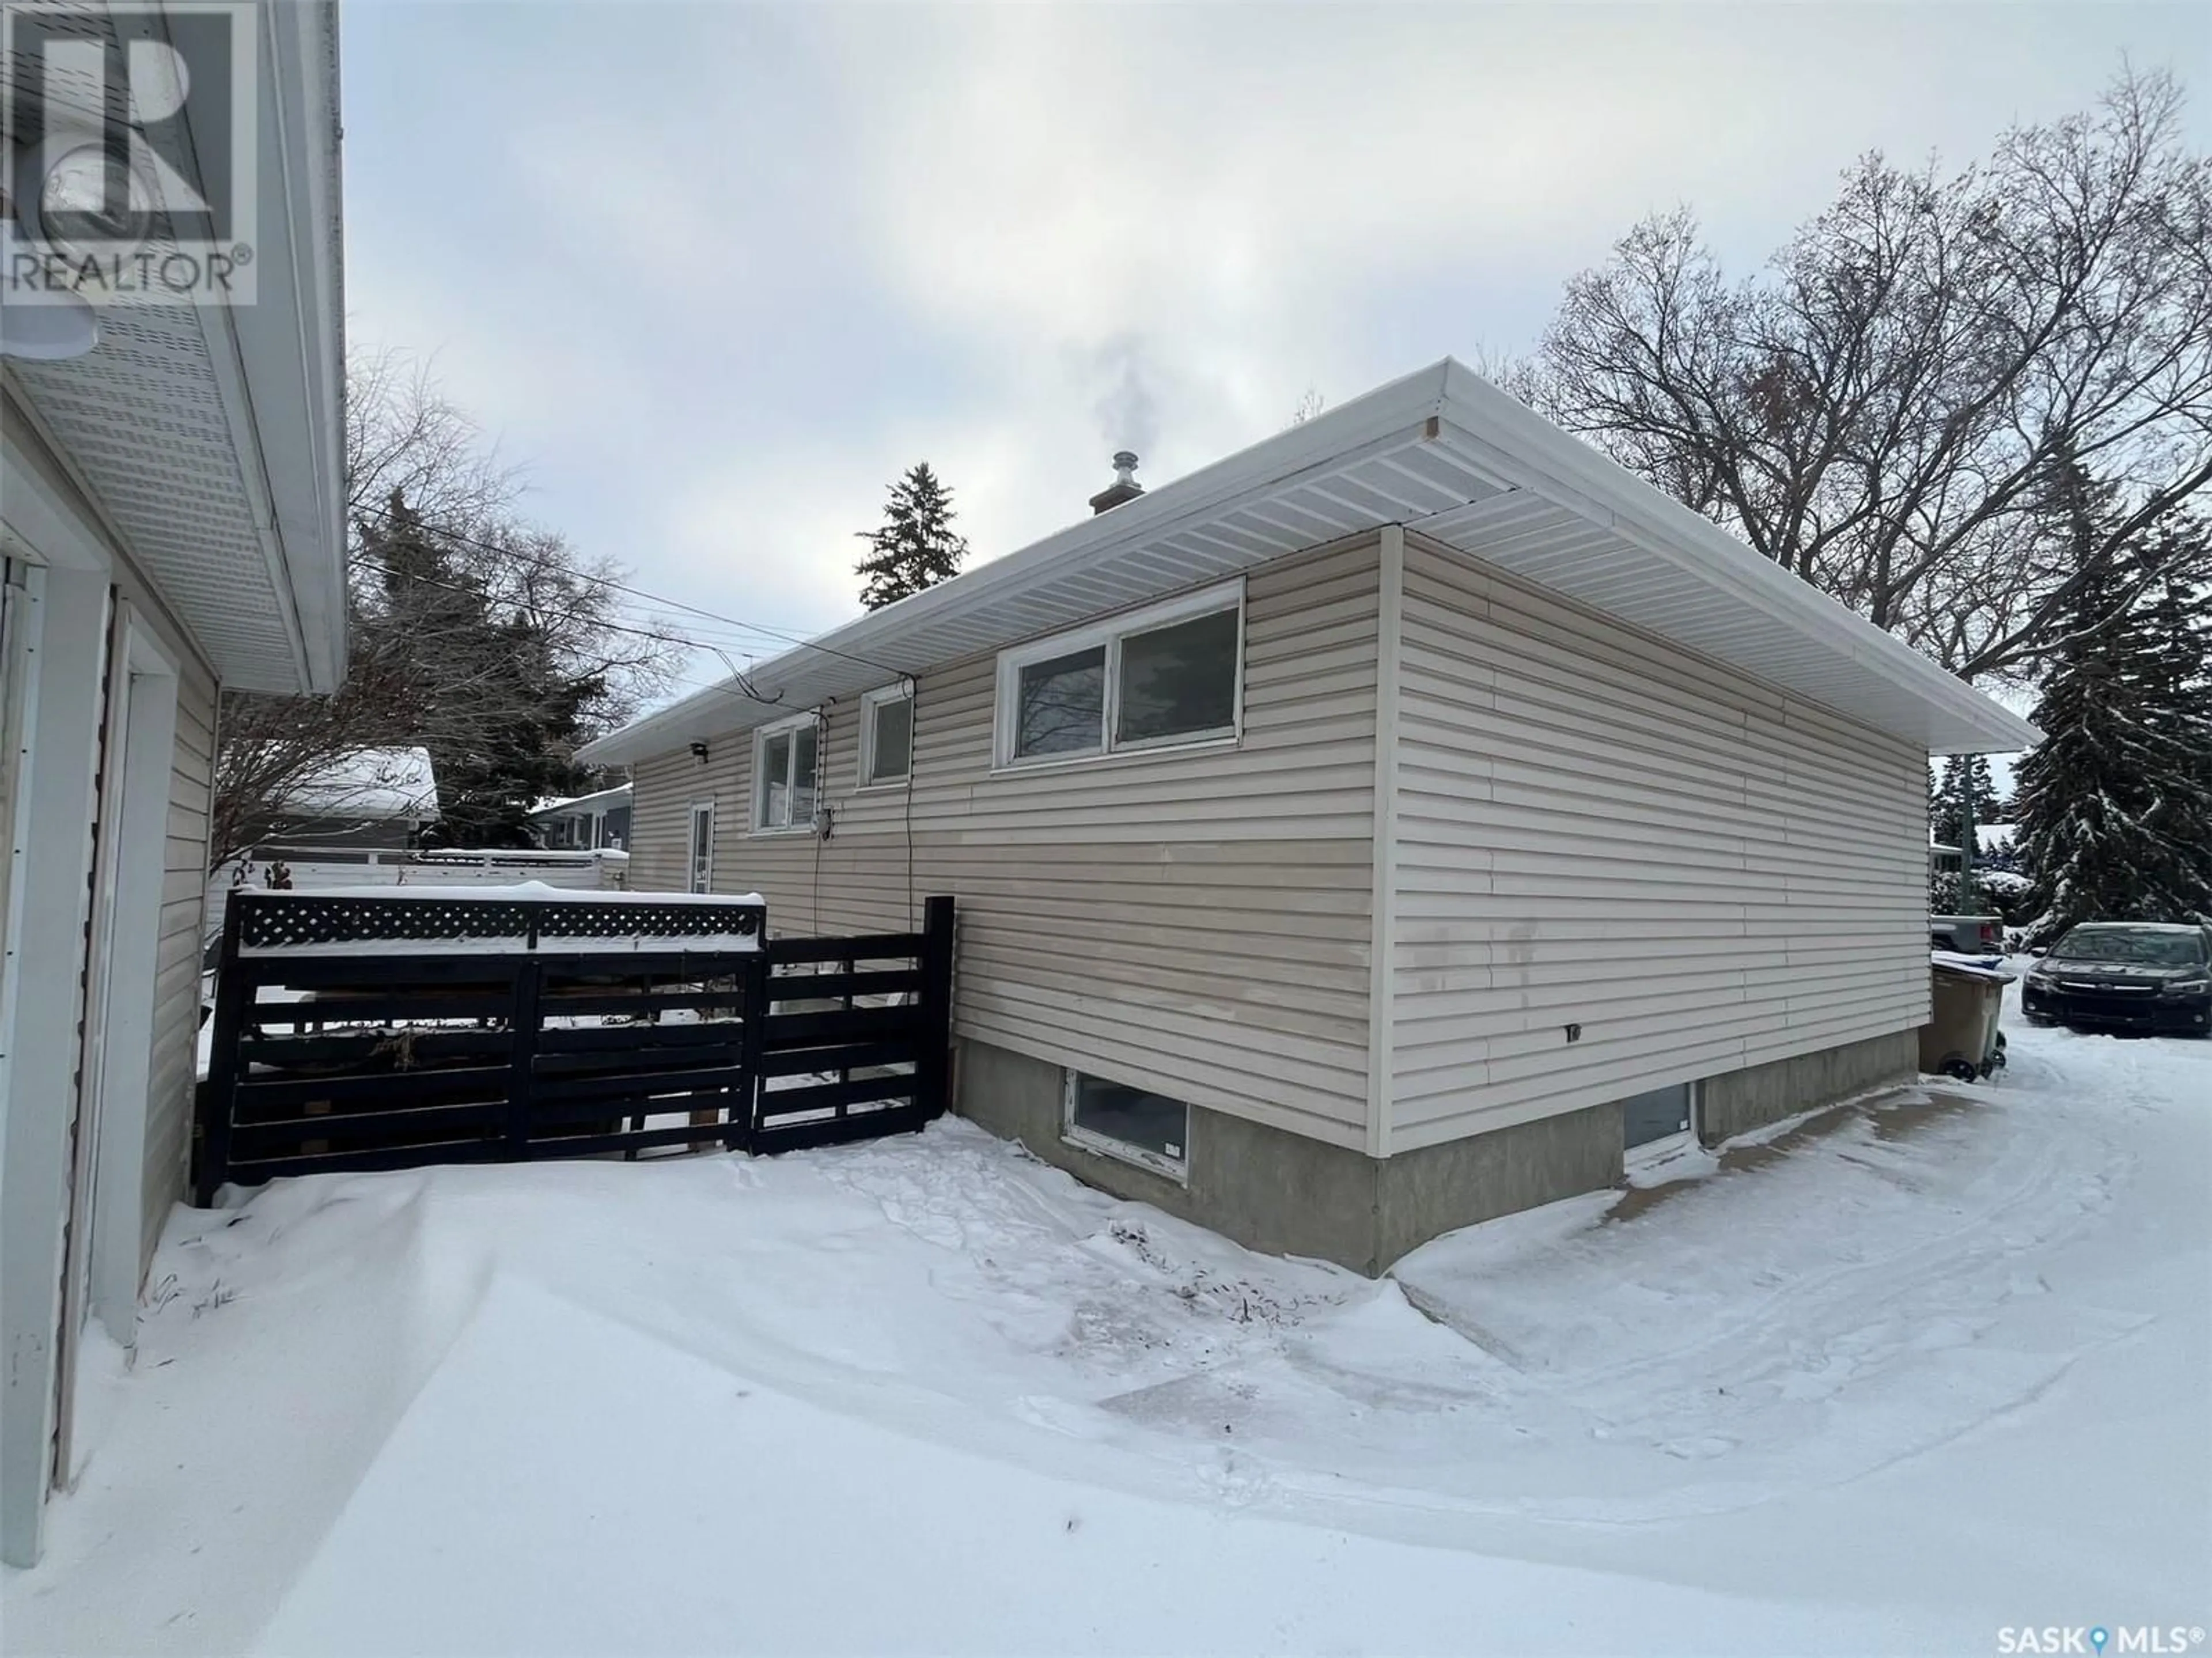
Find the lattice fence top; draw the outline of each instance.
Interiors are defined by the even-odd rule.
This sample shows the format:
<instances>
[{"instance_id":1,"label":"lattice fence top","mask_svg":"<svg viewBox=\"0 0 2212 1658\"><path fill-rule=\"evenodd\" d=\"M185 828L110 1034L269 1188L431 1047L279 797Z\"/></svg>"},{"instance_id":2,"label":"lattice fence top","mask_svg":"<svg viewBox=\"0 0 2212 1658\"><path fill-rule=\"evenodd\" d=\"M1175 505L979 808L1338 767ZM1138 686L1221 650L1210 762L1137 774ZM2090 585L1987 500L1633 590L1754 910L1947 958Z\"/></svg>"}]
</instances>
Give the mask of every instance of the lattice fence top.
<instances>
[{"instance_id":1,"label":"lattice fence top","mask_svg":"<svg viewBox=\"0 0 2212 1658\"><path fill-rule=\"evenodd\" d=\"M403 953L422 950L488 953L573 949L592 951L757 949L764 932L765 905L678 899L659 903L629 894L619 902L583 897L522 901L493 896L410 895L398 890L374 896L240 891L231 901L240 916L240 949L249 952Z\"/></svg>"}]
</instances>

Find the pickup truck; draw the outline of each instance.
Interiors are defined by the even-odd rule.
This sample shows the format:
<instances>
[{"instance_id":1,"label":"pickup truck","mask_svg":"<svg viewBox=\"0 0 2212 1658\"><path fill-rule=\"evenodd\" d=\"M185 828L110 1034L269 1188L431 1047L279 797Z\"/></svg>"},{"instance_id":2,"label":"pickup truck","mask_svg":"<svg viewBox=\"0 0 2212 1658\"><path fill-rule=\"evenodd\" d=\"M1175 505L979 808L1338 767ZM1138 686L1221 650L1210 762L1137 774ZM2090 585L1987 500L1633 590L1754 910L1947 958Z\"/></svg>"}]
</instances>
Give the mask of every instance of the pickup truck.
<instances>
[{"instance_id":1,"label":"pickup truck","mask_svg":"<svg viewBox=\"0 0 2212 1658\"><path fill-rule=\"evenodd\" d=\"M1929 924L1930 947L1972 956L2001 953L2003 946L2003 923L1999 916L1931 915Z\"/></svg>"}]
</instances>

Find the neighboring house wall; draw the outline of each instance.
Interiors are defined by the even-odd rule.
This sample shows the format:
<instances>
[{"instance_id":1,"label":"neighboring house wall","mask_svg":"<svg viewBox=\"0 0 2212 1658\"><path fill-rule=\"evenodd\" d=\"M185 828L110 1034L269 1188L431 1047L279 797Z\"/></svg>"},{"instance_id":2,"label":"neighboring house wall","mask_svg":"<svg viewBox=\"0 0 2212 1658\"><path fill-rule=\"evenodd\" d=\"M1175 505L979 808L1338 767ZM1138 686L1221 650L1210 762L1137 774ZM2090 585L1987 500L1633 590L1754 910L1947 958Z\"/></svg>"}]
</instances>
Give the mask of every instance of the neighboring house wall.
<instances>
[{"instance_id":1,"label":"neighboring house wall","mask_svg":"<svg viewBox=\"0 0 2212 1658\"><path fill-rule=\"evenodd\" d=\"M995 653L922 676L917 689L913 786L857 791L859 701L830 709L821 774L835 823L832 835L750 834L752 735L714 738L705 764L680 750L635 767L633 888L683 888L690 804L711 799L715 807L713 888L764 894L773 928L786 934L902 929L917 923L921 897L949 891L962 902L955 1016L958 1035L1347 1147L1366 1146L1378 565L1374 537L1266 566L1247 583L1243 741L1237 747L1112 757L1001 773L992 770Z\"/></svg>"},{"instance_id":2,"label":"neighboring house wall","mask_svg":"<svg viewBox=\"0 0 2212 1658\"><path fill-rule=\"evenodd\" d=\"M1388 1145L1401 1151L1913 1028L1927 1017L1924 755L1498 573L1463 555L1407 537L1403 600L1390 1043L1395 1087Z\"/></svg>"}]
</instances>

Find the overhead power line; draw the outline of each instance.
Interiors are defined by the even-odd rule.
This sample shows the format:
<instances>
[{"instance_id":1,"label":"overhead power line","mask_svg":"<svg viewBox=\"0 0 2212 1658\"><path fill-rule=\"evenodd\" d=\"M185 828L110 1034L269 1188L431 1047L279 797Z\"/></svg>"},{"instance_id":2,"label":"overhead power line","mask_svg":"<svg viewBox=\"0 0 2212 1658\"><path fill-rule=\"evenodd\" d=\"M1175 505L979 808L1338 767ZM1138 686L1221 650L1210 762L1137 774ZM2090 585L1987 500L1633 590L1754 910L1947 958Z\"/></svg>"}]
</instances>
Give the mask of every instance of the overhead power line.
<instances>
[{"instance_id":1,"label":"overhead power line","mask_svg":"<svg viewBox=\"0 0 2212 1658\"><path fill-rule=\"evenodd\" d=\"M821 644L793 632L733 617L649 592L626 582L586 572L539 554L485 541L454 530L425 524L422 527L430 534L489 554L559 571L565 575L627 595L647 603L681 611L746 633L766 636L795 647L845 659L885 673L902 674L904 670ZM389 523L389 512L356 514L366 522ZM686 638L681 641L720 654L710 643Z\"/></svg>"}]
</instances>

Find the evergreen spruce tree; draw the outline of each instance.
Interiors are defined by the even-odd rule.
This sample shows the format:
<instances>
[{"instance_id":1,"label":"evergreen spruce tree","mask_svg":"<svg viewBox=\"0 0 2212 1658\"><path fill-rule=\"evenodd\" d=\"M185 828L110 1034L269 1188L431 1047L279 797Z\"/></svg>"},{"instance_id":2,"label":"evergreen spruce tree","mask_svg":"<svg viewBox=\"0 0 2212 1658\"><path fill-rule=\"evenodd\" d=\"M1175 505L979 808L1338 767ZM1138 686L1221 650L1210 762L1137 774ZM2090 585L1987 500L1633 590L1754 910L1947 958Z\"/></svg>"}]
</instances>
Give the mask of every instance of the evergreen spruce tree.
<instances>
[{"instance_id":1,"label":"evergreen spruce tree","mask_svg":"<svg viewBox=\"0 0 2212 1658\"><path fill-rule=\"evenodd\" d=\"M2142 580L2146 562L2171 556L2171 544L2125 548L2096 562L2069 607L2064 634L2033 718L2047 735L2020 767L2014 805L2022 857L2036 882L2030 942L2045 943L2085 920L2183 921L2212 908L2212 714L2205 684L2205 632L2191 595L2179 581L2155 582L2135 604L2115 616L2115 608ZM2110 496L2071 467L2056 491L2083 545L2092 541Z\"/></svg>"},{"instance_id":2,"label":"evergreen spruce tree","mask_svg":"<svg viewBox=\"0 0 2212 1658\"><path fill-rule=\"evenodd\" d=\"M1966 801L1971 791L1973 823L1984 827L2003 821L2003 807L1986 756L1949 756L1944 761L1940 785L1936 786L1931 797L1930 817L1932 836L1939 843L1963 847L1966 830Z\"/></svg>"},{"instance_id":3,"label":"evergreen spruce tree","mask_svg":"<svg viewBox=\"0 0 2212 1658\"><path fill-rule=\"evenodd\" d=\"M953 577L968 550L965 539L951 529L955 513L950 490L942 484L926 461L915 465L890 489L882 525L873 531L856 532L869 544L870 552L857 563L856 570L865 580L861 598L867 610L877 610Z\"/></svg>"}]
</instances>

